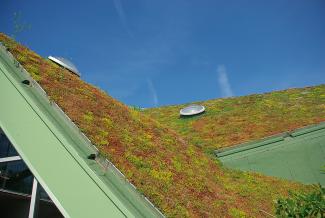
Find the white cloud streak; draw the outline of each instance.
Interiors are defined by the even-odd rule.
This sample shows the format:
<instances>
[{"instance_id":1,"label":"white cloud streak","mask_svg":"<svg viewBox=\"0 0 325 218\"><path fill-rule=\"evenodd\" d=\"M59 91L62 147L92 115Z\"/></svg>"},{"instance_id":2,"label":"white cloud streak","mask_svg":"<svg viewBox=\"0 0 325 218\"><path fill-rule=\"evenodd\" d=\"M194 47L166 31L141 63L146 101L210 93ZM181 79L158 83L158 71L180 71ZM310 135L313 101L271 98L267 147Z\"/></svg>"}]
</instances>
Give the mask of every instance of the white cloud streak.
<instances>
[{"instance_id":1,"label":"white cloud streak","mask_svg":"<svg viewBox=\"0 0 325 218\"><path fill-rule=\"evenodd\" d=\"M121 0L114 0L114 5L120 20L121 20L122 24L124 27L129 36L133 38L133 35L128 26L127 18L124 10L123 7Z\"/></svg>"},{"instance_id":2,"label":"white cloud streak","mask_svg":"<svg viewBox=\"0 0 325 218\"><path fill-rule=\"evenodd\" d=\"M152 96L152 100L153 100L154 107L157 107L159 102L158 99L157 93L153 83L152 80L148 78L147 81L150 94Z\"/></svg>"},{"instance_id":3,"label":"white cloud streak","mask_svg":"<svg viewBox=\"0 0 325 218\"><path fill-rule=\"evenodd\" d=\"M234 95L230 84L228 78L227 72L225 66L223 65L219 65L217 69L218 77L218 81L221 91L223 97L232 97Z\"/></svg>"}]
</instances>

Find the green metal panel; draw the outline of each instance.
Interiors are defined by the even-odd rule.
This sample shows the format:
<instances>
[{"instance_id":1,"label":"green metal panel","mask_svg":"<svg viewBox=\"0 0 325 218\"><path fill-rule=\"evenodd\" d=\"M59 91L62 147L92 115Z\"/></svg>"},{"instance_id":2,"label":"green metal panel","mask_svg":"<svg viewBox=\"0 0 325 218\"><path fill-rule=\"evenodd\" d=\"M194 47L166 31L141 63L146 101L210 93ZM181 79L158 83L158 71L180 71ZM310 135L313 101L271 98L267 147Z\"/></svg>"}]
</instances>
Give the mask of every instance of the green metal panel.
<instances>
[{"instance_id":1,"label":"green metal panel","mask_svg":"<svg viewBox=\"0 0 325 218\"><path fill-rule=\"evenodd\" d=\"M306 184L319 183L324 186L325 184L325 174L324 170L325 162L325 123L321 123L321 124L297 130L290 133L286 133L260 141L234 147L229 149L225 149L217 151L216 154L225 166L232 168L248 171L253 171L262 173L267 175L279 177L294 181L298 181Z\"/></svg>"},{"instance_id":2,"label":"green metal panel","mask_svg":"<svg viewBox=\"0 0 325 218\"><path fill-rule=\"evenodd\" d=\"M65 217L159 217L163 216L154 206L136 191L113 165L101 158L90 160L86 157L90 154L97 152L86 139L53 103L48 100L45 95L41 93L37 83L31 79L5 49L0 46L0 126L8 137L29 168ZM20 82L26 79L30 80L32 85L25 85Z\"/></svg>"}]
</instances>

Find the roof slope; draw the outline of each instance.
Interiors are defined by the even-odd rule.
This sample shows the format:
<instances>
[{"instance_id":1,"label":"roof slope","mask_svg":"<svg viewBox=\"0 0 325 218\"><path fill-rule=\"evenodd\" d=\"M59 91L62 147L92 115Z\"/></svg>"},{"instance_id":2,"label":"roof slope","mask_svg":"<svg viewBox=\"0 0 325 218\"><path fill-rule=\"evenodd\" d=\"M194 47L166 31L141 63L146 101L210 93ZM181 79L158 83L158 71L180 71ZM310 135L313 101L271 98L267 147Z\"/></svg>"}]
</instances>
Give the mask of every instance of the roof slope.
<instances>
[{"instance_id":1,"label":"roof slope","mask_svg":"<svg viewBox=\"0 0 325 218\"><path fill-rule=\"evenodd\" d=\"M325 121L325 85L319 85L313 87L297 88L263 94L256 94L247 96L210 100L197 103L206 106L206 111L203 115L185 119L179 119L179 110L188 104L180 105L170 106L145 110L144 113L175 130L189 141L209 151L266 137L312 124L316 124Z\"/></svg>"},{"instance_id":2,"label":"roof slope","mask_svg":"<svg viewBox=\"0 0 325 218\"><path fill-rule=\"evenodd\" d=\"M232 168L248 171L256 171L268 175L275 176L305 183L306 184L312 184L319 183L323 186L325 186L325 174L323 170L325 162L325 121L323 123L304 128L298 129L288 134L280 134L266 139L217 150L216 154L220 160L225 165Z\"/></svg>"},{"instance_id":3,"label":"roof slope","mask_svg":"<svg viewBox=\"0 0 325 218\"><path fill-rule=\"evenodd\" d=\"M115 167L111 164L100 167L97 160L89 159L89 155L97 152L71 123L53 103L49 101L37 84L16 62L3 46L0 46L0 100L1 104L0 127L10 139L17 151L33 174L47 192L58 208L65 217L104 217L108 214L114 217L162 217L158 211L132 188L119 174L114 171ZM29 85L22 83L22 81L29 81Z\"/></svg>"},{"instance_id":4,"label":"roof slope","mask_svg":"<svg viewBox=\"0 0 325 218\"><path fill-rule=\"evenodd\" d=\"M261 216L259 209L263 209L269 212L273 212L273 200L279 196L285 195L289 189L306 189L302 185L256 174L246 173L224 169L197 147L183 139L179 134L147 116L122 104L102 91L86 83L68 71L43 58L4 35L0 33L0 40L7 47L30 74L39 82L51 99L57 103L65 112L91 140L103 154L107 156L137 187L143 193L167 216L189 217L226 216L241 214L246 214L250 216Z\"/></svg>"}]
</instances>

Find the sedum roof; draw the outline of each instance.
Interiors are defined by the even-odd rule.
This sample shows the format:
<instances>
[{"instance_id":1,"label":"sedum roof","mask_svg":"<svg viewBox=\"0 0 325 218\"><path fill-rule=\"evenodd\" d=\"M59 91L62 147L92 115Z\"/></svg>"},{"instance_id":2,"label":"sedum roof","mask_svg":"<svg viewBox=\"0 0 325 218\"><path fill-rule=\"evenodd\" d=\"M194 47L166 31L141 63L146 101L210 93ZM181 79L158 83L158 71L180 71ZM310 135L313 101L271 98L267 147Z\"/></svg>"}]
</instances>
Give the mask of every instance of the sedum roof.
<instances>
[{"instance_id":1,"label":"sedum roof","mask_svg":"<svg viewBox=\"0 0 325 218\"><path fill-rule=\"evenodd\" d=\"M187 119L179 119L177 111L187 105L177 105L148 109L143 112L161 123L167 125L189 141L207 151L211 152L214 150L246 142L263 138L284 132L325 121L325 84L315 86L302 88L295 88L262 94L256 94L238 97L219 99L214 99L197 103L206 106L206 112L200 116Z\"/></svg>"},{"instance_id":2,"label":"sedum roof","mask_svg":"<svg viewBox=\"0 0 325 218\"><path fill-rule=\"evenodd\" d=\"M1 104L0 119L0 127L6 134L21 157L61 212L66 217L104 217L108 215L112 217L164 217L161 213L134 189L110 162L103 165L100 158L94 159L89 157L96 154L97 150L91 146L87 140L64 115L54 103L50 102L44 92L32 78L19 65L1 45L0 50L0 100Z\"/></svg>"},{"instance_id":3,"label":"sedum roof","mask_svg":"<svg viewBox=\"0 0 325 218\"><path fill-rule=\"evenodd\" d=\"M49 97L51 102L56 102L69 117L97 148L102 155L106 157L136 186L138 191L142 193L168 217L201 217L214 216L218 217L242 215L262 217L260 209L273 213L273 200L281 196L286 196L289 190L308 190L311 188L300 184L258 174L236 171L224 168L220 163L209 156L196 142L200 137L192 138L193 130L184 126L181 122L194 123L196 118L166 122L153 110L145 110L150 116L129 107L111 97L101 90L88 84L75 75L38 55L32 51L14 41L5 35L0 33L0 40L28 72L41 86ZM226 113L229 109L231 101L219 102ZM165 110L168 114L167 119L174 117L172 110ZM251 118L247 117L247 123L254 122ZM229 123L236 123L236 120L228 119ZM200 117L211 115L208 111ZM166 115L163 107L160 115ZM210 105L203 104L209 111ZM194 127L200 130L200 124ZM173 128L180 123L180 128ZM180 108L175 111L177 115Z\"/></svg>"}]
</instances>

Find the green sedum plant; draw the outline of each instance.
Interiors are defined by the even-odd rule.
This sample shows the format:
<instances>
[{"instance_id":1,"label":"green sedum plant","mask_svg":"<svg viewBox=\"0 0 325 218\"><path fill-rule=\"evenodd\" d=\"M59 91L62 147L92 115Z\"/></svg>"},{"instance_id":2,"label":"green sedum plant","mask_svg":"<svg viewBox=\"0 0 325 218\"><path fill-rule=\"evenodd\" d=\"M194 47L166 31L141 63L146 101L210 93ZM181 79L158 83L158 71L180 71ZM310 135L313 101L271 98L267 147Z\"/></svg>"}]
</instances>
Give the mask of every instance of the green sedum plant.
<instances>
[{"instance_id":1,"label":"green sedum plant","mask_svg":"<svg viewBox=\"0 0 325 218\"><path fill-rule=\"evenodd\" d=\"M204 148L212 149L244 141L248 131L248 139L260 138L276 129L280 131L298 127L287 122L292 118L298 117L302 120L291 120L294 124L303 125L310 123L316 123L325 119L325 85L294 90L278 92L279 97L285 101L275 105L283 105L284 110L273 109L271 118L268 113L270 105L274 105L277 98L264 104L262 95L249 96L238 99L221 99L213 100L205 106L210 110L201 116L188 119L179 119L178 112L181 106L170 108L140 109L132 109L96 88L86 83L68 71L43 58L27 48L15 42L0 32L0 40L18 60L23 67L37 80L49 96L51 101L55 101L98 148L101 153L116 165L126 177L130 181L168 217L261 217L258 207L270 212L274 206L273 200L286 195L288 190L310 190L307 186L258 174L246 173L223 168L213 160ZM286 99L298 94L302 95L288 105ZM147 111L157 115L157 121L154 115L150 116L144 115ZM271 120L266 126L264 120ZM260 125L255 125L257 118ZM167 124L175 121L175 125ZM285 123L289 126L279 126ZM270 93L271 97L275 94Z\"/></svg>"},{"instance_id":2,"label":"green sedum plant","mask_svg":"<svg viewBox=\"0 0 325 218\"><path fill-rule=\"evenodd\" d=\"M315 190L307 194L295 193L290 193L290 197L285 199L283 198L277 200L276 205L276 215L279 217L296 217L294 218L311 217L321 218L325 217L325 188L319 185L315 185Z\"/></svg>"}]
</instances>

